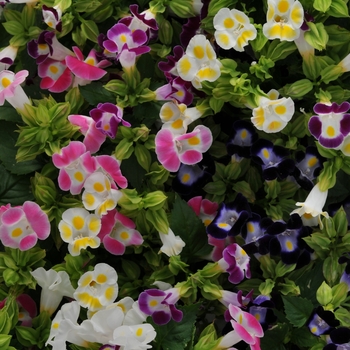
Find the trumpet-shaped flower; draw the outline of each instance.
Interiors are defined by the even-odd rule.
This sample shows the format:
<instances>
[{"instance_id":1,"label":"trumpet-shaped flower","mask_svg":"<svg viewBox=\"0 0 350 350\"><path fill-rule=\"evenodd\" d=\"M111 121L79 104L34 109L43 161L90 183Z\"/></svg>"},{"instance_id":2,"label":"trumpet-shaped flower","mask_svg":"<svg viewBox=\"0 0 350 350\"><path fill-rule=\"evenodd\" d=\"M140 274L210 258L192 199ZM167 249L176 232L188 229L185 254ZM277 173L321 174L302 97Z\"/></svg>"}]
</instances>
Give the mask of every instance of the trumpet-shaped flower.
<instances>
[{"instance_id":1,"label":"trumpet-shaped flower","mask_svg":"<svg viewBox=\"0 0 350 350\"><path fill-rule=\"evenodd\" d=\"M118 294L118 283L117 285L118 275L114 268L105 263L97 263L93 271L89 271L83 274L78 281L78 287L74 293L74 297L82 307L86 307L90 311L97 311L113 303Z\"/></svg>"},{"instance_id":2,"label":"trumpet-shaped flower","mask_svg":"<svg viewBox=\"0 0 350 350\"><path fill-rule=\"evenodd\" d=\"M97 237L101 227L101 221L99 217L93 214L91 214L86 210L82 208L69 208L62 215L62 219L58 226L62 240L68 244L68 251L72 256L76 256L80 254L80 250L88 247L95 248L99 247L101 238Z\"/></svg>"},{"instance_id":3,"label":"trumpet-shaped flower","mask_svg":"<svg viewBox=\"0 0 350 350\"><path fill-rule=\"evenodd\" d=\"M306 202L297 202L295 206L300 206L301 208L293 210L291 214L297 213L302 219L304 226L315 226L319 225L322 229L321 214L327 218L329 217L328 213L321 211L326 201L328 194L328 190L324 191L320 191L319 184L316 184L310 192L305 201Z\"/></svg>"},{"instance_id":4,"label":"trumpet-shaped flower","mask_svg":"<svg viewBox=\"0 0 350 350\"><path fill-rule=\"evenodd\" d=\"M283 97L284 98L277 99L278 95L273 98L269 98L261 97L259 107L253 109L253 116L251 120L253 124L258 130L262 130L267 133L275 133L281 131L287 124L291 119L295 111L294 103L292 99Z\"/></svg>"},{"instance_id":5,"label":"trumpet-shaped flower","mask_svg":"<svg viewBox=\"0 0 350 350\"><path fill-rule=\"evenodd\" d=\"M115 139L119 124L123 124L122 125L130 128L131 124L123 119L123 110L119 107L111 103L99 103L97 108L91 110L90 115L95 122L96 128L102 133L109 137Z\"/></svg>"},{"instance_id":6,"label":"trumpet-shaped flower","mask_svg":"<svg viewBox=\"0 0 350 350\"><path fill-rule=\"evenodd\" d=\"M24 251L34 247L38 239L44 240L50 235L50 223L47 214L43 212L39 205L31 201L27 201L20 207L6 207L0 218L0 240L4 246L12 248L17 248Z\"/></svg>"},{"instance_id":7,"label":"trumpet-shaped flower","mask_svg":"<svg viewBox=\"0 0 350 350\"><path fill-rule=\"evenodd\" d=\"M183 313L175 307L175 303L179 300L180 296L178 288L172 288L165 291L160 290L156 289L150 289L145 291L140 294L139 299L139 306L141 311L148 315L152 316L154 322L159 325L163 325L168 323L172 319L177 322L182 321Z\"/></svg>"},{"instance_id":8,"label":"trumpet-shaped flower","mask_svg":"<svg viewBox=\"0 0 350 350\"><path fill-rule=\"evenodd\" d=\"M62 16L62 12L59 6L49 7L43 4L42 9L43 19L44 21L50 28L55 29L60 32L62 31L62 22L61 18Z\"/></svg>"},{"instance_id":9,"label":"trumpet-shaped flower","mask_svg":"<svg viewBox=\"0 0 350 350\"><path fill-rule=\"evenodd\" d=\"M0 53L0 71L5 70L7 70L14 62L17 56L18 48L19 47L15 46L9 45L1 50Z\"/></svg>"},{"instance_id":10,"label":"trumpet-shaped flower","mask_svg":"<svg viewBox=\"0 0 350 350\"><path fill-rule=\"evenodd\" d=\"M27 70L23 70L16 73L16 74L11 71L6 70L2 70L0 73L0 106L2 106L6 99L15 109L23 109L25 104L31 104L29 99L20 84L24 82L29 73Z\"/></svg>"},{"instance_id":11,"label":"trumpet-shaped flower","mask_svg":"<svg viewBox=\"0 0 350 350\"><path fill-rule=\"evenodd\" d=\"M321 306L320 306L315 309L307 322L307 325L311 333L317 336L319 336L323 334L329 334L333 329L334 331L335 327L339 325L339 321L335 318L335 316L333 312L329 310L323 310L325 309Z\"/></svg>"},{"instance_id":12,"label":"trumpet-shaped flower","mask_svg":"<svg viewBox=\"0 0 350 350\"><path fill-rule=\"evenodd\" d=\"M248 17L244 12L234 9L230 10L229 8L221 8L214 17L213 22L215 30L214 34L217 44L222 48L226 50L233 48L238 51L244 51L244 46L248 45L248 40L254 40L257 35L257 31L253 24L251 24Z\"/></svg>"},{"instance_id":13,"label":"trumpet-shaped flower","mask_svg":"<svg viewBox=\"0 0 350 350\"><path fill-rule=\"evenodd\" d=\"M203 157L202 153L206 152L210 148L213 139L210 129L202 125L200 125L195 127L192 132L182 135L173 135L169 129L162 129L157 134L155 140L156 149L155 149L158 159L165 169L174 172L178 170L181 163L189 165L195 164L202 160Z\"/></svg>"},{"instance_id":14,"label":"trumpet-shaped flower","mask_svg":"<svg viewBox=\"0 0 350 350\"><path fill-rule=\"evenodd\" d=\"M342 143L344 139L350 132L350 114L346 113L350 108L350 102L344 102L339 105L335 102L330 105L318 103L314 106L314 112L318 114L313 116L309 119L308 127L310 132L324 148L338 148Z\"/></svg>"},{"instance_id":15,"label":"trumpet-shaped flower","mask_svg":"<svg viewBox=\"0 0 350 350\"><path fill-rule=\"evenodd\" d=\"M204 35L198 34L191 39L187 47L185 55L180 58L176 65L177 71L181 78L186 81L190 81L195 88L201 88L201 81L207 81L212 82L216 80L220 77L221 73L220 71L221 65L220 61L217 60L215 51Z\"/></svg>"},{"instance_id":16,"label":"trumpet-shaped flower","mask_svg":"<svg viewBox=\"0 0 350 350\"><path fill-rule=\"evenodd\" d=\"M159 236L161 240L163 245L160 249L160 251L167 255L169 257L179 255L186 244L185 243L179 236L175 236L174 232L169 228L168 232L166 233L159 232Z\"/></svg>"},{"instance_id":17,"label":"trumpet-shaped flower","mask_svg":"<svg viewBox=\"0 0 350 350\"><path fill-rule=\"evenodd\" d=\"M40 300L40 312L47 311L51 315L55 312L61 301L64 296L71 298L73 298L74 289L70 281L69 276L66 271L61 271L57 272L51 269L47 271L42 267L40 267L35 270L31 272L32 276L36 279L38 285L42 288Z\"/></svg>"},{"instance_id":18,"label":"trumpet-shaped flower","mask_svg":"<svg viewBox=\"0 0 350 350\"><path fill-rule=\"evenodd\" d=\"M298 0L268 0L267 22L263 26L263 33L267 38L272 40L277 38L283 41L292 41L298 38L300 34L300 27L302 26L304 19L304 12L303 8L301 4Z\"/></svg>"}]
</instances>

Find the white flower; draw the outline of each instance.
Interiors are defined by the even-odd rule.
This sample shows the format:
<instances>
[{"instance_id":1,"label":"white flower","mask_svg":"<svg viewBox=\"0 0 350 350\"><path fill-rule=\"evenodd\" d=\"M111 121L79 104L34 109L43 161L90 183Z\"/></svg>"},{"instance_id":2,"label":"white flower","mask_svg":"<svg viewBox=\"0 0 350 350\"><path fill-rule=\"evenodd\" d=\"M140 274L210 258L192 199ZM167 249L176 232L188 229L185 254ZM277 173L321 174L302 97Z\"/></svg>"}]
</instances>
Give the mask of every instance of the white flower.
<instances>
[{"instance_id":1,"label":"white flower","mask_svg":"<svg viewBox=\"0 0 350 350\"><path fill-rule=\"evenodd\" d=\"M0 71L5 70L7 70L13 63L17 55L18 49L18 47L10 45L1 50L0 53ZM3 63L2 60L3 60L8 63ZM13 61L12 62L12 63L9 62Z\"/></svg>"},{"instance_id":2,"label":"white flower","mask_svg":"<svg viewBox=\"0 0 350 350\"><path fill-rule=\"evenodd\" d=\"M163 244L161 248L160 249L161 252L165 253L168 257L173 256L179 255L185 245L185 243L179 236L175 236L172 230L169 228L167 235L159 231L159 235L161 240Z\"/></svg>"},{"instance_id":3,"label":"white flower","mask_svg":"<svg viewBox=\"0 0 350 350\"><path fill-rule=\"evenodd\" d=\"M64 271L57 272L51 269L47 271L42 267L40 267L30 273L36 280L38 284L42 289L40 303L40 312L47 311L50 315L54 313L61 301L64 296L68 297L73 298L74 289L71 284L68 274Z\"/></svg>"}]
</instances>

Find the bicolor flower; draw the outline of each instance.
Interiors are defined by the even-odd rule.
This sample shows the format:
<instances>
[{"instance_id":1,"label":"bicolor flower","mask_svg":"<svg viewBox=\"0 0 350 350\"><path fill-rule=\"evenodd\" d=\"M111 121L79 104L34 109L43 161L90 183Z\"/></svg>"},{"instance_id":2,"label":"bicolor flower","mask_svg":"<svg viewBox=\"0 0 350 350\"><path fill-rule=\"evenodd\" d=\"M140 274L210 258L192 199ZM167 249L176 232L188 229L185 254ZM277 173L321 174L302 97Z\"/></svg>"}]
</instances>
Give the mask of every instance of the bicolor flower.
<instances>
[{"instance_id":1,"label":"bicolor flower","mask_svg":"<svg viewBox=\"0 0 350 350\"><path fill-rule=\"evenodd\" d=\"M56 30L60 32L62 31L62 21L61 19L62 15L62 11L59 6L49 7L43 4L42 9L43 19L46 24L51 28Z\"/></svg>"},{"instance_id":2,"label":"bicolor flower","mask_svg":"<svg viewBox=\"0 0 350 350\"><path fill-rule=\"evenodd\" d=\"M71 298L73 298L74 289L70 281L69 276L66 271L62 271L56 272L55 270L51 269L47 271L42 267L40 267L30 273L35 279L38 285L42 288L40 300L40 312L47 311L51 315L55 312L61 301L64 296Z\"/></svg>"},{"instance_id":3,"label":"bicolor flower","mask_svg":"<svg viewBox=\"0 0 350 350\"><path fill-rule=\"evenodd\" d=\"M209 128L202 125L197 125L192 132L182 135L173 135L169 129L161 129L157 134L155 138L155 143L156 147L155 149L159 162L169 171L173 172L178 171L181 163L189 165L195 164L202 160L203 156L202 153L206 152L210 148L213 139L212 134Z\"/></svg>"},{"instance_id":4,"label":"bicolor flower","mask_svg":"<svg viewBox=\"0 0 350 350\"><path fill-rule=\"evenodd\" d=\"M168 323L172 319L177 322L181 322L183 315L182 311L181 311L176 308L175 303L179 300L180 296L178 288L172 288L165 291L160 290L156 289L149 289L145 291L140 294L138 299L139 303L140 310L146 314L151 316L154 322L159 325L163 325Z\"/></svg>"},{"instance_id":5,"label":"bicolor flower","mask_svg":"<svg viewBox=\"0 0 350 350\"><path fill-rule=\"evenodd\" d=\"M322 349L324 350L345 350L349 348L350 344L350 329L347 327L342 326L337 328L330 331L329 334L328 344Z\"/></svg>"},{"instance_id":6,"label":"bicolor flower","mask_svg":"<svg viewBox=\"0 0 350 350\"><path fill-rule=\"evenodd\" d=\"M0 73L0 107L4 104L5 100L12 105L15 109L23 109L25 104L31 104L30 100L20 85L24 82L29 73L27 70L22 70L16 73L16 74L11 71L7 70L2 70Z\"/></svg>"},{"instance_id":7,"label":"bicolor flower","mask_svg":"<svg viewBox=\"0 0 350 350\"><path fill-rule=\"evenodd\" d=\"M294 102L290 97L286 98L285 97L278 99L278 93L272 99L271 90L269 94L270 94L269 98L261 97L259 102L259 106L253 109L253 116L251 120L253 124L258 130L262 130L267 133L275 133L280 131L284 128L294 115L295 109Z\"/></svg>"},{"instance_id":8,"label":"bicolor flower","mask_svg":"<svg viewBox=\"0 0 350 350\"><path fill-rule=\"evenodd\" d=\"M35 301L27 294L20 294L16 299L19 311L18 315L18 319L21 323L21 326L24 326L31 327L33 318L37 316L37 309Z\"/></svg>"},{"instance_id":9,"label":"bicolor flower","mask_svg":"<svg viewBox=\"0 0 350 350\"><path fill-rule=\"evenodd\" d=\"M285 148L281 146L276 146L270 141L264 139L260 139L252 145L251 150L252 159L256 162L261 165L263 173L263 178L266 180L272 180L277 179L281 180L292 174L294 170L295 166L294 161L289 158L289 151Z\"/></svg>"},{"instance_id":10,"label":"bicolor flower","mask_svg":"<svg viewBox=\"0 0 350 350\"><path fill-rule=\"evenodd\" d=\"M105 75L107 74L107 71L103 69L113 64L107 60L103 60L99 61L97 58L95 49L90 50L89 54L85 60L83 55L80 49L74 45L73 50L76 56L67 55L65 61L67 66L70 70L75 76L75 80L72 86L82 86L88 84L92 81L99 80Z\"/></svg>"},{"instance_id":11,"label":"bicolor flower","mask_svg":"<svg viewBox=\"0 0 350 350\"><path fill-rule=\"evenodd\" d=\"M110 253L116 255L123 255L127 246L135 245L136 246L141 245L144 241L142 236L139 231L135 230L136 225L131 219L118 212L115 210L111 211L101 219L102 223L101 232L100 230L99 236L106 250Z\"/></svg>"},{"instance_id":12,"label":"bicolor flower","mask_svg":"<svg viewBox=\"0 0 350 350\"><path fill-rule=\"evenodd\" d=\"M251 215L251 210L247 200L241 193L238 193L234 201L228 204L222 203L215 218L213 220L207 227L207 233L215 238L224 239L228 236L234 236L238 235L241 231L242 227L246 221Z\"/></svg>"},{"instance_id":13,"label":"bicolor flower","mask_svg":"<svg viewBox=\"0 0 350 350\"><path fill-rule=\"evenodd\" d=\"M0 218L0 240L4 246L25 251L30 249L36 245L38 239L44 240L50 235L50 223L47 215L36 202L26 201L23 206L13 207L14 208L8 207L3 213Z\"/></svg>"},{"instance_id":14,"label":"bicolor flower","mask_svg":"<svg viewBox=\"0 0 350 350\"><path fill-rule=\"evenodd\" d=\"M317 336L319 336L323 334L329 334L333 329L339 325L339 321L336 319L334 314L332 311L326 310L321 306L320 306L315 309L307 322L307 325L311 333Z\"/></svg>"},{"instance_id":15,"label":"bicolor flower","mask_svg":"<svg viewBox=\"0 0 350 350\"><path fill-rule=\"evenodd\" d=\"M252 300L253 290L252 290L245 296L243 296L243 292L240 290L236 293L231 291L225 290L220 290L221 297L217 300L220 302L226 307L228 308L230 304L234 305L238 307L246 308L246 307ZM230 318L228 309L227 309L224 315L227 322Z\"/></svg>"},{"instance_id":16,"label":"bicolor flower","mask_svg":"<svg viewBox=\"0 0 350 350\"><path fill-rule=\"evenodd\" d=\"M115 139L119 124L128 127L132 125L123 119L123 109L116 105L106 102L108 103L99 103L96 108L95 108L90 111L90 115L95 122L95 126L100 132L109 137Z\"/></svg>"},{"instance_id":17,"label":"bicolor flower","mask_svg":"<svg viewBox=\"0 0 350 350\"><path fill-rule=\"evenodd\" d=\"M5 70L7 70L14 62L17 56L18 48L19 47L15 46L9 45L1 50L0 53L0 71Z\"/></svg>"},{"instance_id":18,"label":"bicolor flower","mask_svg":"<svg viewBox=\"0 0 350 350\"><path fill-rule=\"evenodd\" d=\"M95 214L99 217L105 215L109 211L115 208L119 199L122 197L122 193L118 190L112 187L110 179L102 172L97 171L92 174L88 176L84 183L84 191L82 197L83 204L86 209L90 211L95 210Z\"/></svg>"},{"instance_id":19,"label":"bicolor flower","mask_svg":"<svg viewBox=\"0 0 350 350\"><path fill-rule=\"evenodd\" d=\"M306 202L297 202L295 206L300 206L301 208L293 210L290 215L297 213L302 219L304 226L315 226L320 225L320 228L322 228L321 214L328 219L329 216L327 212L322 211L322 209L325 204L328 194L328 190L322 192L319 188L319 184L316 184L310 192L305 201Z\"/></svg>"},{"instance_id":20,"label":"bicolor flower","mask_svg":"<svg viewBox=\"0 0 350 350\"><path fill-rule=\"evenodd\" d=\"M62 148L60 152L53 154L52 159L54 165L60 170L58 178L58 182L61 189L67 191L69 190L72 194L79 194L83 187L86 178L96 170L96 161L86 149L85 145L78 141L71 141L68 146Z\"/></svg>"},{"instance_id":21,"label":"bicolor flower","mask_svg":"<svg viewBox=\"0 0 350 350\"><path fill-rule=\"evenodd\" d=\"M86 210L82 208L71 208L63 212L61 221L58 226L62 240L68 244L68 251L72 256L76 256L80 254L81 249L86 249L87 247L96 248L100 246L100 238L97 236L101 227L101 221L99 217L94 214L91 214Z\"/></svg>"},{"instance_id":22,"label":"bicolor flower","mask_svg":"<svg viewBox=\"0 0 350 350\"><path fill-rule=\"evenodd\" d=\"M212 82L218 79L221 74L220 70L221 64L219 60L217 60L215 51L204 35L198 34L191 39L187 47L185 55L180 58L176 65L178 74L184 81L190 81L195 88L201 88L201 81L207 81Z\"/></svg>"},{"instance_id":23,"label":"bicolor flower","mask_svg":"<svg viewBox=\"0 0 350 350\"><path fill-rule=\"evenodd\" d=\"M215 30L214 34L217 44L222 48L226 50L233 48L234 49L241 52L244 51L244 47L248 45L248 41L255 39L257 35L257 31L253 24L251 24L248 16L244 12L234 9L230 10L229 8L221 8L214 17L213 22Z\"/></svg>"},{"instance_id":24,"label":"bicolor flower","mask_svg":"<svg viewBox=\"0 0 350 350\"><path fill-rule=\"evenodd\" d=\"M277 319L273 311L274 307L275 309L275 305L270 299L270 297L263 295L259 295L249 304L248 308L248 312L254 316L259 322L261 324L262 328L264 331L268 329L272 323L274 323Z\"/></svg>"},{"instance_id":25,"label":"bicolor flower","mask_svg":"<svg viewBox=\"0 0 350 350\"><path fill-rule=\"evenodd\" d=\"M159 232L159 236L161 241L163 245L161 246L160 251L167 255L169 257L179 255L186 244L185 243L181 238L180 236L175 236L174 232L169 228L167 233L165 233Z\"/></svg>"},{"instance_id":26,"label":"bicolor flower","mask_svg":"<svg viewBox=\"0 0 350 350\"><path fill-rule=\"evenodd\" d=\"M180 59L184 56L184 51L182 47L178 45L176 45L173 49L173 51L174 55L172 56L170 55L166 57L167 61L165 62L163 61L159 62L158 66L160 70L166 73L168 73L172 75L177 76L179 75L177 68L177 64Z\"/></svg>"},{"instance_id":27,"label":"bicolor flower","mask_svg":"<svg viewBox=\"0 0 350 350\"><path fill-rule=\"evenodd\" d=\"M230 245L223 250L223 256L218 262L218 263L222 270L229 273L229 277L228 279L231 283L236 284L240 283L244 278L244 277L249 278L251 277L250 266L249 261L250 263L250 258L244 250L237 244L235 243Z\"/></svg>"},{"instance_id":28,"label":"bicolor flower","mask_svg":"<svg viewBox=\"0 0 350 350\"><path fill-rule=\"evenodd\" d=\"M66 66L65 61L58 61L50 58L46 58L45 61L41 62L38 66L38 76L42 79L40 83L40 89L46 89L51 92L58 93L62 92L70 88L72 84L73 80L73 76L69 68Z\"/></svg>"},{"instance_id":29,"label":"bicolor flower","mask_svg":"<svg viewBox=\"0 0 350 350\"><path fill-rule=\"evenodd\" d=\"M85 136L83 142L85 146L87 151L94 153L98 152L101 146L106 140L106 135L96 128L96 122L90 117L82 115L68 115L68 119L70 123L80 128L79 131Z\"/></svg>"},{"instance_id":30,"label":"bicolor flower","mask_svg":"<svg viewBox=\"0 0 350 350\"><path fill-rule=\"evenodd\" d=\"M298 38L300 34L300 29L303 23L304 19L304 12L303 8L301 4L298 0L268 0L267 22L263 26L263 33L268 39L272 40L277 38L283 41L292 41Z\"/></svg>"},{"instance_id":31,"label":"bicolor flower","mask_svg":"<svg viewBox=\"0 0 350 350\"><path fill-rule=\"evenodd\" d=\"M338 148L342 143L344 139L350 132L350 114L346 113L350 108L350 103L346 101L339 105L334 102L330 105L318 103L314 106L314 111L317 115L312 116L309 121L308 126L310 132L324 148Z\"/></svg>"},{"instance_id":32,"label":"bicolor flower","mask_svg":"<svg viewBox=\"0 0 350 350\"><path fill-rule=\"evenodd\" d=\"M118 282L117 284L118 277L117 273L113 267L105 263L97 263L95 266L93 271L89 271L83 274L78 281L78 287L74 293L74 297L82 307L88 308L89 311L96 311L102 309L107 306L112 304L117 297L118 293Z\"/></svg>"}]
</instances>

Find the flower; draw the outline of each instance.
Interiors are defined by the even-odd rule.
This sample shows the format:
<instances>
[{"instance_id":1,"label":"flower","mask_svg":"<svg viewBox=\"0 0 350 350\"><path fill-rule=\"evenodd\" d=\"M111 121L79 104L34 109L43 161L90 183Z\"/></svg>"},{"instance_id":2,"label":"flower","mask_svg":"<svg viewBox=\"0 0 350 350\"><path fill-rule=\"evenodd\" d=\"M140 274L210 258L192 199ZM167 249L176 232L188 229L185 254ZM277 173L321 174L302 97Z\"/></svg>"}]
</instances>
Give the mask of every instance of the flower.
<instances>
[{"instance_id":1,"label":"flower","mask_svg":"<svg viewBox=\"0 0 350 350\"><path fill-rule=\"evenodd\" d=\"M42 9L43 19L46 24L51 28L55 29L60 32L62 31L62 22L61 18L62 16L62 12L59 6L49 7L43 4Z\"/></svg>"},{"instance_id":2,"label":"flower","mask_svg":"<svg viewBox=\"0 0 350 350\"><path fill-rule=\"evenodd\" d=\"M298 38L300 34L300 27L302 26L304 18L304 12L303 8L301 4L298 0L268 0L267 22L263 26L263 33L268 39L272 40L277 38L283 41L292 41Z\"/></svg>"},{"instance_id":3,"label":"flower","mask_svg":"<svg viewBox=\"0 0 350 350\"><path fill-rule=\"evenodd\" d=\"M328 213L321 211L326 201L328 194L328 190L324 191L320 191L319 184L316 184L310 192L305 201L306 202L297 202L295 206L300 206L301 208L293 210L290 215L297 213L302 219L304 225L309 226L315 226L320 225L320 228L322 228L321 215L325 216L327 218L329 217Z\"/></svg>"},{"instance_id":4,"label":"flower","mask_svg":"<svg viewBox=\"0 0 350 350\"><path fill-rule=\"evenodd\" d=\"M188 45L185 53L176 64L176 68L179 76L186 81L190 81L195 88L201 88L201 81L207 81L212 82L218 79L221 73L220 70L221 64L219 60L217 60L216 55L209 41L204 35L198 34L191 39Z\"/></svg>"},{"instance_id":5,"label":"flower","mask_svg":"<svg viewBox=\"0 0 350 350\"><path fill-rule=\"evenodd\" d=\"M97 263L95 266L93 271L89 271L83 274L78 281L78 286L74 293L74 297L82 307L86 307L90 311L97 311L113 303L118 294L118 283L117 285L118 275L114 268L105 263Z\"/></svg>"},{"instance_id":6,"label":"flower","mask_svg":"<svg viewBox=\"0 0 350 350\"><path fill-rule=\"evenodd\" d=\"M329 333L329 340L330 342L322 349L325 350L339 350L343 349L344 350L349 347L350 343L350 329L347 327L342 326L335 329L332 329Z\"/></svg>"},{"instance_id":7,"label":"flower","mask_svg":"<svg viewBox=\"0 0 350 350\"><path fill-rule=\"evenodd\" d=\"M229 8L221 8L214 17L213 22L215 30L214 34L217 44L222 48L226 50L232 48L240 52L244 51L244 46L248 45L248 40L254 40L257 35L257 31L253 24L251 24L248 17L244 12L234 9L230 10Z\"/></svg>"},{"instance_id":8,"label":"flower","mask_svg":"<svg viewBox=\"0 0 350 350\"><path fill-rule=\"evenodd\" d=\"M58 226L61 237L64 242L68 243L68 251L72 256L76 256L80 254L80 250L88 247L95 248L99 247L101 238L97 237L101 227L101 221L99 217L94 214L90 214L88 211L82 208L71 208L62 213L62 221L60 221Z\"/></svg>"},{"instance_id":9,"label":"flower","mask_svg":"<svg viewBox=\"0 0 350 350\"><path fill-rule=\"evenodd\" d=\"M335 148L340 147L344 139L350 132L350 114L346 113L350 108L350 103L345 101L340 104L340 105L334 102L330 105L318 103L314 106L314 112L318 114L311 117L308 123L308 127L310 132L324 148Z\"/></svg>"},{"instance_id":10,"label":"flower","mask_svg":"<svg viewBox=\"0 0 350 350\"><path fill-rule=\"evenodd\" d=\"M91 118L95 121L95 125L98 130L102 133L109 137L115 139L119 124L123 124L122 125L130 128L131 124L123 119L123 110L119 107L111 103L99 103L97 108L91 110L90 113Z\"/></svg>"},{"instance_id":11,"label":"flower","mask_svg":"<svg viewBox=\"0 0 350 350\"><path fill-rule=\"evenodd\" d=\"M40 267L31 272L31 274L36 280L38 285L42 288L40 302L40 312L47 311L51 315L55 312L61 301L64 296L71 298L73 298L74 289L70 281L69 276L66 271L62 271L56 272L55 270L51 269L47 271L42 267Z\"/></svg>"},{"instance_id":12,"label":"flower","mask_svg":"<svg viewBox=\"0 0 350 350\"><path fill-rule=\"evenodd\" d=\"M172 288L165 291L160 290L156 289L149 289L145 291L140 294L138 299L139 303L140 310L146 314L151 316L154 322L159 325L163 325L168 323L172 319L177 322L182 321L183 313L175 307L175 303L179 300L180 296L178 288Z\"/></svg>"},{"instance_id":13,"label":"flower","mask_svg":"<svg viewBox=\"0 0 350 350\"><path fill-rule=\"evenodd\" d=\"M339 325L339 321L336 319L334 314L332 311L326 310L321 306L320 306L315 309L307 322L307 325L311 333L315 335L319 336L323 334L329 334L331 330L332 330L337 326Z\"/></svg>"},{"instance_id":14,"label":"flower","mask_svg":"<svg viewBox=\"0 0 350 350\"><path fill-rule=\"evenodd\" d=\"M157 134L155 140L156 149L155 149L158 159L165 169L173 172L178 171L181 163L189 165L195 164L202 160L203 156L202 153L206 152L210 148L213 139L210 129L202 125L197 125L192 132L182 135L173 135L169 129L161 129Z\"/></svg>"},{"instance_id":15,"label":"flower","mask_svg":"<svg viewBox=\"0 0 350 350\"><path fill-rule=\"evenodd\" d=\"M161 240L163 245L160 249L160 251L167 255L169 257L179 255L186 244L185 243L179 236L175 236L172 230L169 228L167 233L165 233L159 232L159 236Z\"/></svg>"},{"instance_id":16,"label":"flower","mask_svg":"<svg viewBox=\"0 0 350 350\"><path fill-rule=\"evenodd\" d=\"M0 105L1 107L4 103L6 99L14 108L22 110L25 104L31 104L30 100L24 91L20 84L24 82L29 73L27 70L22 70L16 73L16 74L11 71L7 70L2 70L0 73Z\"/></svg>"},{"instance_id":17,"label":"flower","mask_svg":"<svg viewBox=\"0 0 350 350\"><path fill-rule=\"evenodd\" d=\"M18 50L18 48L17 46L9 45L7 47L3 48L0 52L0 71L5 70L7 70L14 62L16 58Z\"/></svg>"},{"instance_id":18,"label":"flower","mask_svg":"<svg viewBox=\"0 0 350 350\"><path fill-rule=\"evenodd\" d=\"M22 252L30 249L36 245L38 239L43 240L49 237L51 226L47 215L36 202L26 201L23 206L15 207L7 207L0 217L0 239L3 245L7 247L16 248L20 249Z\"/></svg>"}]
</instances>

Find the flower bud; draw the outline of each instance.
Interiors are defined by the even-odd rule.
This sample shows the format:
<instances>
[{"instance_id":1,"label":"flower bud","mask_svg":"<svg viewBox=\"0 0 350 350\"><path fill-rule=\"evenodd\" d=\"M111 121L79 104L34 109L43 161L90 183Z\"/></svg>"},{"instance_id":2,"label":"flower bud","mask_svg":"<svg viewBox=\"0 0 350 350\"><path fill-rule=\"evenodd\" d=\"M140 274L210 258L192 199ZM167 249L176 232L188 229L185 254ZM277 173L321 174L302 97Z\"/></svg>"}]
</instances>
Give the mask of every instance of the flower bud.
<instances>
[{"instance_id":1,"label":"flower bud","mask_svg":"<svg viewBox=\"0 0 350 350\"><path fill-rule=\"evenodd\" d=\"M115 152L114 154L115 158L120 160L127 159L130 157L134 150L133 143L132 141L128 141L127 139L122 139L120 143L116 146Z\"/></svg>"},{"instance_id":2,"label":"flower bud","mask_svg":"<svg viewBox=\"0 0 350 350\"><path fill-rule=\"evenodd\" d=\"M171 24L168 20L164 19L165 20L162 20L159 26L158 36L161 42L166 45L170 45L172 42L173 33L173 29Z\"/></svg>"},{"instance_id":3,"label":"flower bud","mask_svg":"<svg viewBox=\"0 0 350 350\"><path fill-rule=\"evenodd\" d=\"M349 16L347 3L342 0L332 0L329 8L327 14L330 16L338 18L348 18Z\"/></svg>"},{"instance_id":4,"label":"flower bud","mask_svg":"<svg viewBox=\"0 0 350 350\"><path fill-rule=\"evenodd\" d=\"M144 169L148 172L150 167L151 161L151 155L149 151L149 150L146 149L145 146L138 143L136 143L135 148L135 155L138 162L141 166Z\"/></svg>"},{"instance_id":5,"label":"flower bud","mask_svg":"<svg viewBox=\"0 0 350 350\"><path fill-rule=\"evenodd\" d=\"M332 287L332 293L333 297L331 301L331 305L332 304L334 309L338 308L345 299L347 298L348 286L345 282L342 282Z\"/></svg>"},{"instance_id":6,"label":"flower bud","mask_svg":"<svg viewBox=\"0 0 350 350\"><path fill-rule=\"evenodd\" d=\"M148 208L152 210L157 210L161 209L164 203L167 198L162 191L156 191L146 194L146 195L143 199L145 209L146 208Z\"/></svg>"},{"instance_id":7,"label":"flower bud","mask_svg":"<svg viewBox=\"0 0 350 350\"><path fill-rule=\"evenodd\" d=\"M169 2L169 7L175 14L181 18L188 18L196 16L193 5L193 0L178 0L174 1L174 0Z\"/></svg>"},{"instance_id":8,"label":"flower bud","mask_svg":"<svg viewBox=\"0 0 350 350\"><path fill-rule=\"evenodd\" d=\"M286 85L283 90L284 94L292 98L298 98L302 97L312 90L313 89L313 85L311 81L307 79L301 79L289 85Z\"/></svg>"},{"instance_id":9,"label":"flower bud","mask_svg":"<svg viewBox=\"0 0 350 350\"><path fill-rule=\"evenodd\" d=\"M338 79L339 76L343 74L343 70L341 66L337 65L330 65L322 70L320 74L321 74L321 79L324 83L328 84L328 83L337 79Z\"/></svg>"},{"instance_id":10,"label":"flower bud","mask_svg":"<svg viewBox=\"0 0 350 350\"><path fill-rule=\"evenodd\" d=\"M327 43L329 38L322 22L316 23L308 22L308 25L310 30L306 32L305 31L304 37L307 43L316 49L320 51L326 48Z\"/></svg>"},{"instance_id":11,"label":"flower bud","mask_svg":"<svg viewBox=\"0 0 350 350\"><path fill-rule=\"evenodd\" d=\"M320 305L325 306L330 303L333 297L332 293L332 289L324 280L321 285L318 289L316 293L316 298Z\"/></svg>"}]
</instances>

